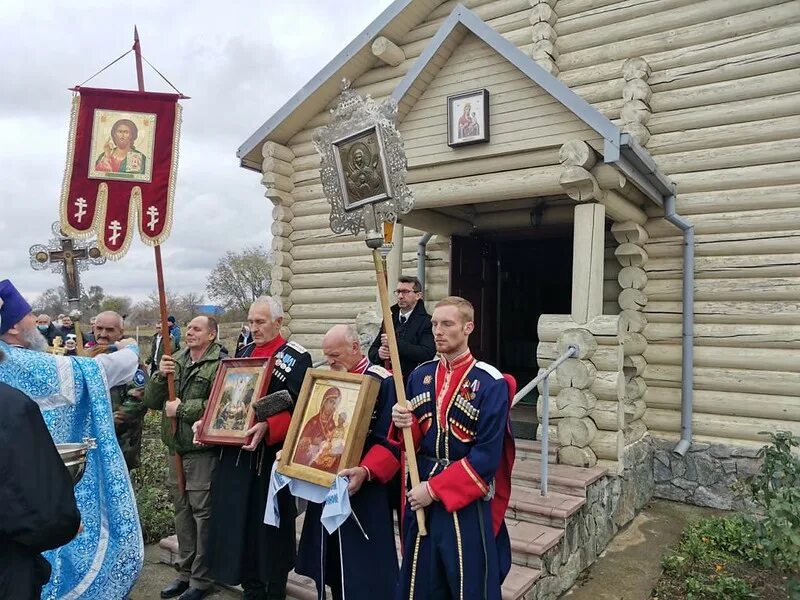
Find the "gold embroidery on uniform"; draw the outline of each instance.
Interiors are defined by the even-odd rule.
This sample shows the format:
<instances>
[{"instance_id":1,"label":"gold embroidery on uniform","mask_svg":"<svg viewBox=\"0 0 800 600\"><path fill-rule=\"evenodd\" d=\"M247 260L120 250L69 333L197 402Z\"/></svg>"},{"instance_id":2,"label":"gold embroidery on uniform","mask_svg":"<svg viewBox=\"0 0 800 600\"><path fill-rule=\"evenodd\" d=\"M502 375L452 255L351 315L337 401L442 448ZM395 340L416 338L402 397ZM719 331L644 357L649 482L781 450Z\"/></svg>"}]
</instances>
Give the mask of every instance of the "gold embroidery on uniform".
<instances>
[{"instance_id":1,"label":"gold embroidery on uniform","mask_svg":"<svg viewBox=\"0 0 800 600\"><path fill-rule=\"evenodd\" d=\"M459 521L457 511L453 513L456 538L457 540L457 546L459 566L459 574L460 578L459 583L459 600L463 600L464 596L463 592L464 578L464 573L463 552Z\"/></svg>"},{"instance_id":2,"label":"gold embroidery on uniform","mask_svg":"<svg viewBox=\"0 0 800 600\"><path fill-rule=\"evenodd\" d=\"M453 396L451 396L451 400L459 394L461 386L469 373L477 362L473 359L469 366L466 369L462 377L456 386ZM448 435L452 429L448 426L449 414L454 403L452 400L448 405L444 417L444 425L447 429ZM450 460L449 451L449 442L445 446L445 459ZM439 400L437 397L437 423L440 423L440 430L441 428L441 424L439 418L439 409L438 404ZM437 445L437 453L438 451L438 443Z\"/></svg>"},{"instance_id":3,"label":"gold embroidery on uniform","mask_svg":"<svg viewBox=\"0 0 800 600\"><path fill-rule=\"evenodd\" d=\"M409 600L413 600L415 591L415 582L417 565L418 555L421 537L418 531L416 538L414 551L413 556L411 574L410 589L409 596Z\"/></svg>"}]
</instances>

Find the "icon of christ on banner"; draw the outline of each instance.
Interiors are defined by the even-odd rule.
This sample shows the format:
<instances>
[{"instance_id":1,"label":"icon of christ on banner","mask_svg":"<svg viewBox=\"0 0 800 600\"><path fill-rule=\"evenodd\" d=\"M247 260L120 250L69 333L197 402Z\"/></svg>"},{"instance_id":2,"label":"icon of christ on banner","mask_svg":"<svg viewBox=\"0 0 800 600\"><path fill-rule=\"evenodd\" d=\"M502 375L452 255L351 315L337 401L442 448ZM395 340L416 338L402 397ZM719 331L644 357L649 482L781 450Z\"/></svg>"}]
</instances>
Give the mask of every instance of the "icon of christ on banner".
<instances>
[{"instance_id":1,"label":"icon of christ on banner","mask_svg":"<svg viewBox=\"0 0 800 600\"><path fill-rule=\"evenodd\" d=\"M157 115L153 113L138 113L95 109L91 138L90 166L88 177L94 179L126 180L133 181L150 182L152 178L152 162L148 159L153 156Z\"/></svg>"}]
</instances>

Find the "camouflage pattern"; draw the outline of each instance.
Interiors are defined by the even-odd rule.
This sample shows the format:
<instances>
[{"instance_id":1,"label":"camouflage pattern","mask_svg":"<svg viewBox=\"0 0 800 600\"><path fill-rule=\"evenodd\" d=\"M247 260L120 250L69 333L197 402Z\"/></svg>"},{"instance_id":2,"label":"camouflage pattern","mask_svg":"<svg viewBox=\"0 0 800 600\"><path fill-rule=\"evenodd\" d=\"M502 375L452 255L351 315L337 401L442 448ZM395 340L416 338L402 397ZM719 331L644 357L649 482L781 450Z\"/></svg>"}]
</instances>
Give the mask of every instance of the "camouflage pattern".
<instances>
[{"instance_id":1,"label":"camouflage pattern","mask_svg":"<svg viewBox=\"0 0 800 600\"><path fill-rule=\"evenodd\" d=\"M144 365L140 364L138 369L131 382L110 389L110 393L115 424L115 429L118 442L123 453L126 464L130 471L140 466L143 425L147 408L143 403L144 390L147 379Z\"/></svg>"}]
</instances>

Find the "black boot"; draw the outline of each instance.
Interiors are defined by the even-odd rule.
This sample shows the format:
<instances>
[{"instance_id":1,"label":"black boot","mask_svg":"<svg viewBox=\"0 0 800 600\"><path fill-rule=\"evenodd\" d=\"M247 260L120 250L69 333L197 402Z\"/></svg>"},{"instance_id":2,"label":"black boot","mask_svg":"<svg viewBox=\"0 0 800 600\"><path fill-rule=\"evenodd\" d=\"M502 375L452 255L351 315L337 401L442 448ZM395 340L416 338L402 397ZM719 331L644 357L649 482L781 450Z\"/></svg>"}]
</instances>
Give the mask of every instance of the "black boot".
<instances>
[{"instance_id":1,"label":"black boot","mask_svg":"<svg viewBox=\"0 0 800 600\"><path fill-rule=\"evenodd\" d=\"M177 579L160 591L160 597L164 599L174 598L179 596L189 588L189 582Z\"/></svg>"}]
</instances>

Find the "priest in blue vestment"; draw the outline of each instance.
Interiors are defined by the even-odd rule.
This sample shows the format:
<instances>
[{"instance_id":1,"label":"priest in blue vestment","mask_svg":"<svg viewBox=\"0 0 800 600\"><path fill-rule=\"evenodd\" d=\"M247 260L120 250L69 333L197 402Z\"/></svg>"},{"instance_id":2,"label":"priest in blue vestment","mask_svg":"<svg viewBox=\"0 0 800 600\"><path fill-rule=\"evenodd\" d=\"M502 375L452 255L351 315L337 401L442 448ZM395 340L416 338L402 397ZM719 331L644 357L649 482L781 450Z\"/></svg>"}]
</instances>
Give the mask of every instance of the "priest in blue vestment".
<instances>
[{"instance_id":1,"label":"priest in blue vestment","mask_svg":"<svg viewBox=\"0 0 800 600\"><path fill-rule=\"evenodd\" d=\"M130 381L138 368L138 349L132 339L116 343L119 351L94 358L56 356L46 353L46 342L38 330L29 305L9 280L0 281L0 349L7 357L0 365L0 381L25 393L38 404L51 435L56 443L82 442L84 438L96 439L97 448L88 452L85 474L74 489L83 527L82 532L65 546L43 553L52 568L51 576L41 595L42 600L121 600L127 597L141 570L143 559L143 540L133 491L123 456L116 439L109 392L109 388Z\"/></svg>"}]
</instances>

